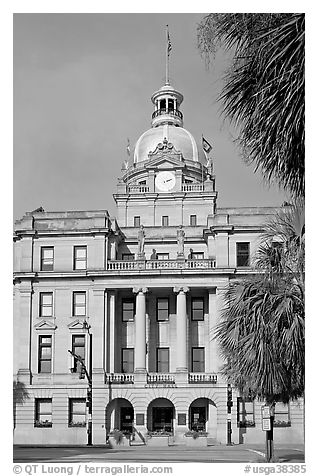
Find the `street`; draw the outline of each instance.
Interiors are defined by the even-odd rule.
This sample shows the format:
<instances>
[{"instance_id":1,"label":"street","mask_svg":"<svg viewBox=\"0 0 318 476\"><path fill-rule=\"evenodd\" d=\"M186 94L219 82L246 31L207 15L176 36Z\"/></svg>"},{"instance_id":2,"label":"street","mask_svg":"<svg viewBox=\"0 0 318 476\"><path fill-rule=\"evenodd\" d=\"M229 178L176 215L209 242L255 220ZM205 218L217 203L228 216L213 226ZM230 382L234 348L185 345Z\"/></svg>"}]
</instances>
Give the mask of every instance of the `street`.
<instances>
[{"instance_id":1,"label":"street","mask_svg":"<svg viewBox=\"0 0 318 476\"><path fill-rule=\"evenodd\" d=\"M176 446L157 448L151 448L146 446L136 447L120 447L116 448L98 447L45 447L23 446L15 445L13 452L13 457L14 463L43 462L69 463L86 462L154 462L158 461L163 462L196 462L221 463L264 462L264 448L260 446L252 446L243 445L225 446L221 445L217 446L200 448L190 448L182 446ZM282 462L291 462L295 463L304 462L304 453L302 445L282 445L275 447L275 456Z\"/></svg>"}]
</instances>

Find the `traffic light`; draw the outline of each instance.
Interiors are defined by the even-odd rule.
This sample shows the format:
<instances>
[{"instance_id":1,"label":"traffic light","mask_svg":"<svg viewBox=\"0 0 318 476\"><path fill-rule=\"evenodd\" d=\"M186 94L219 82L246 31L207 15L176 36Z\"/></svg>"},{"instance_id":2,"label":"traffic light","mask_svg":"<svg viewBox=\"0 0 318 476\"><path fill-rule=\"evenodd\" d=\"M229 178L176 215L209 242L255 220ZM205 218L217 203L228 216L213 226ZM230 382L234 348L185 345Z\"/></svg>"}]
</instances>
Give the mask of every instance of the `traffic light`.
<instances>
[{"instance_id":1,"label":"traffic light","mask_svg":"<svg viewBox=\"0 0 318 476\"><path fill-rule=\"evenodd\" d=\"M92 402L92 391L93 390L89 389L87 391L86 406L89 408L91 408Z\"/></svg>"},{"instance_id":2,"label":"traffic light","mask_svg":"<svg viewBox=\"0 0 318 476\"><path fill-rule=\"evenodd\" d=\"M230 383L228 386L227 393L227 406L229 410L233 405L232 396L232 391Z\"/></svg>"},{"instance_id":3,"label":"traffic light","mask_svg":"<svg viewBox=\"0 0 318 476\"><path fill-rule=\"evenodd\" d=\"M86 374L85 373L85 368L83 364L79 364L81 365L80 370L79 379L85 379Z\"/></svg>"}]
</instances>

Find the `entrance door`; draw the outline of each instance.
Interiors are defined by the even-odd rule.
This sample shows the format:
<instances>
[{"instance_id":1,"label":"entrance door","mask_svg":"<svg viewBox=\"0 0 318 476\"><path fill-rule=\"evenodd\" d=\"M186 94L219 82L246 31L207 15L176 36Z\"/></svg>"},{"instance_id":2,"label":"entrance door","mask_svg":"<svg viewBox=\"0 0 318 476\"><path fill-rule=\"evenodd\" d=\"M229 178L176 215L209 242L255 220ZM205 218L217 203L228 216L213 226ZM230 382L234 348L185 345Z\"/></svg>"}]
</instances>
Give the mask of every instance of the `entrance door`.
<instances>
[{"instance_id":1,"label":"entrance door","mask_svg":"<svg viewBox=\"0 0 318 476\"><path fill-rule=\"evenodd\" d=\"M124 433L132 433L133 429L134 411L132 407L122 407L120 410L120 430Z\"/></svg>"},{"instance_id":2,"label":"entrance door","mask_svg":"<svg viewBox=\"0 0 318 476\"><path fill-rule=\"evenodd\" d=\"M172 434L173 428L173 408L169 407L154 407L153 410L153 431L164 431L171 432Z\"/></svg>"},{"instance_id":3,"label":"entrance door","mask_svg":"<svg viewBox=\"0 0 318 476\"><path fill-rule=\"evenodd\" d=\"M206 417L206 408L204 407L191 407L190 418L190 422L191 424L190 429L196 431L205 431Z\"/></svg>"}]
</instances>

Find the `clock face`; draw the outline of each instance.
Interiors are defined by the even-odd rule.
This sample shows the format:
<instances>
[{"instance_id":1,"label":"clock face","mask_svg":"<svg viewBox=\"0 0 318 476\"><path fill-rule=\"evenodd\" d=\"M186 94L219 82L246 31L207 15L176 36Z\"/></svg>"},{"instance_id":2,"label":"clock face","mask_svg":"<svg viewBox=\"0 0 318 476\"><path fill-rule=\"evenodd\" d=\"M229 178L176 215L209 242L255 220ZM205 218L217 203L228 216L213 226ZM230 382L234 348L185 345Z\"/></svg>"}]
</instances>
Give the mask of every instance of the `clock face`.
<instances>
[{"instance_id":1,"label":"clock face","mask_svg":"<svg viewBox=\"0 0 318 476\"><path fill-rule=\"evenodd\" d=\"M157 174L155 182L157 188L161 191L169 191L173 189L175 185L176 181L174 173L169 171L163 171Z\"/></svg>"}]
</instances>

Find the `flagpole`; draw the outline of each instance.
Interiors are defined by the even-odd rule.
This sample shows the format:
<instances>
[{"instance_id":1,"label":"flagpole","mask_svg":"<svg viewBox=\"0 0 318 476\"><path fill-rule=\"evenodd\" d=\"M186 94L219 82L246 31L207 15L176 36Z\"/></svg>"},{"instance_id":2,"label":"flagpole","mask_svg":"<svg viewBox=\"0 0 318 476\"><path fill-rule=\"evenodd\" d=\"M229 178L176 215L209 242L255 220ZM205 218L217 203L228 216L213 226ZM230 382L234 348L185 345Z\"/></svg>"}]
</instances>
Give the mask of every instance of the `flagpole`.
<instances>
[{"instance_id":1,"label":"flagpole","mask_svg":"<svg viewBox=\"0 0 318 476\"><path fill-rule=\"evenodd\" d=\"M169 38L168 25L166 25L166 79L165 84L168 85L169 85L169 48L168 50Z\"/></svg>"}]
</instances>

